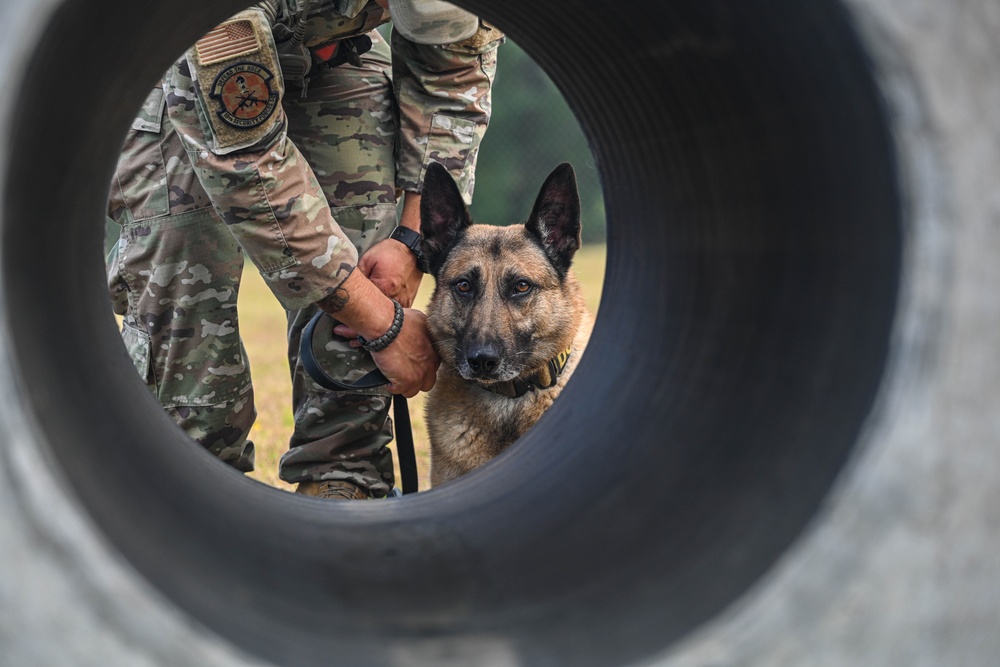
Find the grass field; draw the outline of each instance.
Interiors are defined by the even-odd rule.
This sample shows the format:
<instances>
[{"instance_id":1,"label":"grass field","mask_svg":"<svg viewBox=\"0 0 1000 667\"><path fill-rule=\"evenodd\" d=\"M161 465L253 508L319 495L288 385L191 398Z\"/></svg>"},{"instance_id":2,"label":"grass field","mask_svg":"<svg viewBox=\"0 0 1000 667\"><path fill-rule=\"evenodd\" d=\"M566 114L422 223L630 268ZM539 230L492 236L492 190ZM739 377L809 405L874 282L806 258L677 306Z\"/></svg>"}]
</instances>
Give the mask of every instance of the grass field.
<instances>
[{"instance_id":1,"label":"grass field","mask_svg":"<svg viewBox=\"0 0 1000 667\"><path fill-rule=\"evenodd\" d=\"M258 417L250 437L257 447L256 471L249 476L270 485L287 490L293 489L277 478L278 459L287 448L287 442L292 429L290 381L286 358L285 321L284 313L255 270L248 266L245 272L239 300L240 324L252 371ZM583 286L589 307L596 314L603 284L605 261L605 246L585 246L578 254L574 263L574 269ZM418 466L420 489L429 489L428 467L429 453L423 414L423 394L409 401ZM415 306L423 310L433 288L432 279L425 277Z\"/></svg>"}]
</instances>

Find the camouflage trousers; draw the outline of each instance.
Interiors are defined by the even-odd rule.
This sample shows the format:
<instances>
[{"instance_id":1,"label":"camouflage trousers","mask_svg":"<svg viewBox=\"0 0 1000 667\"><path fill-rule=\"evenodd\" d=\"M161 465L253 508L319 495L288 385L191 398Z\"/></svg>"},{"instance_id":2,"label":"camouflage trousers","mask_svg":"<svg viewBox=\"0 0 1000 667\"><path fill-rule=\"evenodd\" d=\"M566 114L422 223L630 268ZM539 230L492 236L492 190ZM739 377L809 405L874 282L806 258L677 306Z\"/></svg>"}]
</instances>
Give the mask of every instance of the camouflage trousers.
<instances>
[{"instance_id":1,"label":"camouflage trousers","mask_svg":"<svg viewBox=\"0 0 1000 667\"><path fill-rule=\"evenodd\" d=\"M254 449L247 437L256 415L249 363L240 338L237 301L244 262L240 246L210 206L180 213L125 220L108 258L108 278L116 311L123 316L122 338L139 372L164 408L187 434L222 460L245 472L254 469ZM373 49L363 57L361 68L347 64L314 72L304 98L298 88L290 86L282 103L288 120L288 134L313 168L337 221L361 253L388 237L396 221L395 155L396 126L388 44L373 32ZM388 394L378 390L344 393L326 391L310 380L297 359L301 331L316 309L287 312L289 360L293 386L294 431L280 464L279 477L290 483L312 480L347 479L367 488L376 496L389 493L393 485L392 455L386 445L393 439ZM319 358L331 374L349 378L359 359L357 352L331 335L328 326L320 328L315 345ZM166 147L160 153L178 154Z\"/></svg>"}]
</instances>

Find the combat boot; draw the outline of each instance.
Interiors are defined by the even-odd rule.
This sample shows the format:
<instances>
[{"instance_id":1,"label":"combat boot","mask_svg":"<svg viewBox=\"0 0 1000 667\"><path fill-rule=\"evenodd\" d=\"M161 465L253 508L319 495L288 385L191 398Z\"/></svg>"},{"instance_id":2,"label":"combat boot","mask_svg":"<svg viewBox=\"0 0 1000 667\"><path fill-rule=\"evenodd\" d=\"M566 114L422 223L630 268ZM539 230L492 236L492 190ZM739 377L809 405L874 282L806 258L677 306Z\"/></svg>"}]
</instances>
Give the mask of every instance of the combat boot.
<instances>
[{"instance_id":1,"label":"combat boot","mask_svg":"<svg viewBox=\"0 0 1000 667\"><path fill-rule=\"evenodd\" d=\"M359 500L365 500L373 498L366 489L346 480L324 480L322 481L309 481L298 483L295 493L326 499Z\"/></svg>"}]
</instances>

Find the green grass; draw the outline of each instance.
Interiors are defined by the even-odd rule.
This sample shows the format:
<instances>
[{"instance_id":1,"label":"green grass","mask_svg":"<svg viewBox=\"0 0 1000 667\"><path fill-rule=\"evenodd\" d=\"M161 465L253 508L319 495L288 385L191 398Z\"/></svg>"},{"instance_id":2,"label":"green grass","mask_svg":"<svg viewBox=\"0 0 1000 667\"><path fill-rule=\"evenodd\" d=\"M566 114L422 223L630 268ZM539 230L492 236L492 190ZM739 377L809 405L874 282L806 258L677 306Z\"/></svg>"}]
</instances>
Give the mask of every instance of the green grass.
<instances>
[{"instance_id":1,"label":"green grass","mask_svg":"<svg viewBox=\"0 0 1000 667\"><path fill-rule=\"evenodd\" d=\"M286 357L286 322L284 313L256 271L249 264L244 275L239 301L240 327L251 366L258 417L250 435L256 447L257 455L256 470L250 476L264 483L287 490L293 489L277 478L278 461L285 450L293 427L291 408L291 386ZM589 308L596 314L603 284L605 265L605 247L584 246L575 257L574 270L583 287ZM423 394L409 401L421 490L429 488L429 451L423 412ZM433 281L427 276L422 284L415 306L423 311L433 289Z\"/></svg>"}]
</instances>

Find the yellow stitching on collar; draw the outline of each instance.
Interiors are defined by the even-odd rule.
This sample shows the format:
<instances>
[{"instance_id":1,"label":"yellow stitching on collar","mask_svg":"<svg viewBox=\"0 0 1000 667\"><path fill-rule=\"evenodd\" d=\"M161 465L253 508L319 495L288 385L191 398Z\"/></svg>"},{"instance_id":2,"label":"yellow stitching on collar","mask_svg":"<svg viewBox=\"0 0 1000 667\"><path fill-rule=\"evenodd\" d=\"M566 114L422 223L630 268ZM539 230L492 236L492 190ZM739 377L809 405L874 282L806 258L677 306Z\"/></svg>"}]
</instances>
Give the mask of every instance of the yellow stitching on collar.
<instances>
[{"instance_id":1,"label":"yellow stitching on collar","mask_svg":"<svg viewBox=\"0 0 1000 667\"><path fill-rule=\"evenodd\" d=\"M570 357L572 351L572 347L562 352L557 355L555 359L560 373L566 366Z\"/></svg>"}]
</instances>

